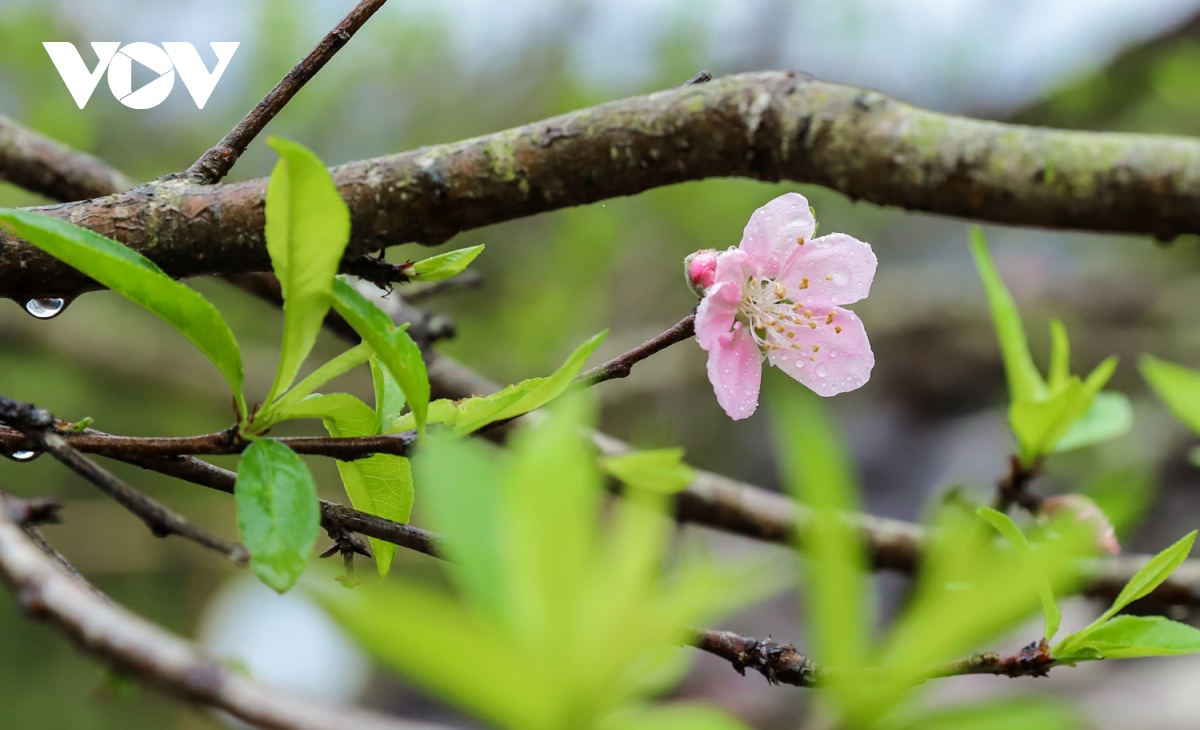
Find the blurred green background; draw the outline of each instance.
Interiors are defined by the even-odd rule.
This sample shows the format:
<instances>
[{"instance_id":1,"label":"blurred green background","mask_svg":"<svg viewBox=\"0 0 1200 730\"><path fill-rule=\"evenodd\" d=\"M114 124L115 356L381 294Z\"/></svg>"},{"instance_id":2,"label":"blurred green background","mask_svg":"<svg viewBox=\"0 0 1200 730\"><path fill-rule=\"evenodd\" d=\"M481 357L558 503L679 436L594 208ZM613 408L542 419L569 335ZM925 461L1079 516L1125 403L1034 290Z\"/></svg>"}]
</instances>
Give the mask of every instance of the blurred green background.
<instances>
[{"instance_id":1,"label":"blurred green background","mask_svg":"<svg viewBox=\"0 0 1200 730\"><path fill-rule=\"evenodd\" d=\"M484 2L460 0L388 4L269 127L311 147L331 165L481 134L623 96L678 85L702 69L721 74L760 68L796 67L830 80L872 86L938 110L1062 127L1200 135L1200 3L1190 0L1037 3L997 0L702 2ZM873 244L881 264L871 297L854 308L865 321L879 363L869 385L834 402L862 472L870 512L916 520L930 496L959 483L983 495L1006 468L1003 374L984 301L966 250L966 223L857 204L825 189L711 179L470 232L445 247L488 244L477 264L487 283L428 303L456 320L459 336L439 348L502 383L546 373L591 333L612 328L597 360L621 352L672 325L696 303L683 281L681 261L694 249L735 245L752 210L787 189L808 194L824 232L844 231ZM353 5L348 1L139 3L122 0L0 0L0 111L51 137L99 155L141 181L185 168L218 139ZM1054 458L1041 488L1069 490L1104 468L1137 463L1156 475L1160 494L1128 548L1160 549L1199 521L1200 491L1185 454L1192 441L1147 394L1132 365L1139 351L1200 365L1200 262L1191 236L1164 248L1145 238L988 228L994 255L1025 316L1035 354L1048 350L1047 318L1065 319L1080 372L1114 352L1122 357L1113 385L1135 397L1134 433L1102 448ZM30 318L18 303L0 302L0 391L118 434L183 435L224 429L233 418L219 375L172 330L114 294L86 294L51 322ZM20 465L0 458L0 488L24 495L57 495L67 502L65 525L46 528L49 539L114 598L177 632L194 636L212 595L232 573L218 558L180 540L156 540L133 518L48 459ZM682 445L691 463L774 489L778 483L763 415L735 424L721 414L705 376L703 351L688 341L637 367L634 377L598 388L604 429L639 446ZM208 715L143 691L127 699L111 698L101 671L54 634L26 620L0 600L0 728L217 728ZM179 84L169 101L148 112L123 108L101 83L85 111L76 108L40 44L48 40L192 41L208 60L208 40L238 40L242 45L205 109L197 110ZM1178 659L1154 665L1090 666L1036 684L961 677L938 685L945 697L1035 690L1077 697L1098 727L1193 727L1200 659ZM791 727L807 694L738 676L722 661L703 657L678 695L711 697L760 728ZM219 281L196 281L230 319L246 354L249 397L264 396L275 364L280 312ZM113 464L115 472L224 535L236 534L228 497ZM786 597L742 616L728 628L803 643ZM381 708L445 720L445 709L380 675L364 701ZM266 175L275 158L257 142L234 170L231 180ZM883 618L903 595L906 580L881 575ZM312 463L326 496L344 500L332 463ZM45 202L0 183L0 206ZM723 536L710 536L717 551L771 550ZM336 354L343 344L323 335L314 363ZM394 261L432 254L411 244L390 250ZM400 570L431 570L427 559L400 554ZM366 373L355 373L343 386L369 394ZM1080 621L1093 609L1081 601L1069 605Z\"/></svg>"}]
</instances>

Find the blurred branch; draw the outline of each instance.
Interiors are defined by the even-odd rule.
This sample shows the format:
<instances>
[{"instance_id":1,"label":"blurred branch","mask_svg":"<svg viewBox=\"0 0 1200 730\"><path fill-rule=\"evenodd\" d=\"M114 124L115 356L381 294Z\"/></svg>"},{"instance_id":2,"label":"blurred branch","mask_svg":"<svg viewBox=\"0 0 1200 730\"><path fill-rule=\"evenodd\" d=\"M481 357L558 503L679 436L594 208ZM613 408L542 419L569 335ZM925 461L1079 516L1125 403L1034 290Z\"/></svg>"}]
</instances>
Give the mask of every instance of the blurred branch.
<instances>
[{"instance_id":1,"label":"blurred branch","mask_svg":"<svg viewBox=\"0 0 1200 730\"><path fill-rule=\"evenodd\" d=\"M357 6L336 26L294 67L281 80L215 147L211 148L184 173L189 178L205 184L217 183L226 175L253 140L299 91L352 37L387 0L361 0Z\"/></svg>"},{"instance_id":2,"label":"blurred branch","mask_svg":"<svg viewBox=\"0 0 1200 730\"><path fill-rule=\"evenodd\" d=\"M975 120L918 109L873 91L824 82L796 72L762 72L732 76L610 103L482 137L338 166L331 171L351 211L353 230L346 261L404 242L440 243L465 230L686 181L722 176L815 183L876 204L1004 223L1156 235L1162 239L1200 230L1200 140L1162 136L1053 130ZM267 271L270 265L263 238L265 178L224 185L200 185L184 180L161 181L115 197L47 208L43 211L129 244L175 277ZM16 299L75 296L98 285L11 235L0 235L0 296Z\"/></svg>"},{"instance_id":3,"label":"blurred branch","mask_svg":"<svg viewBox=\"0 0 1200 730\"><path fill-rule=\"evenodd\" d=\"M676 519L759 540L793 547L807 532L814 515L807 507L779 494L717 474L697 469L693 483L675 495ZM925 529L921 525L864 514L848 514L844 517L858 532L872 568L914 574L918 568L922 546L927 538ZM1088 580L1082 592L1088 596L1111 601L1151 556L1127 555L1119 557L1088 560L1085 569ZM497 386L464 366L440 354L429 363L430 382L437 397L457 398L497 392ZM1170 577L1143 600L1147 606L1200 605L1200 560L1192 559L1184 562ZM592 432L592 441L601 453L609 455L628 453L633 447L600 432Z\"/></svg>"},{"instance_id":4,"label":"blurred branch","mask_svg":"<svg viewBox=\"0 0 1200 730\"><path fill-rule=\"evenodd\" d=\"M1010 460L1010 468L1008 473L998 482L996 496L993 504L994 509L1001 512L1007 512L1010 507L1015 504L1020 506L1031 514L1036 515L1040 513L1043 500L1041 496L1029 490L1030 483L1041 473L1041 465L1040 460L1031 467L1026 467L1016 455L1011 455Z\"/></svg>"},{"instance_id":5,"label":"blurred branch","mask_svg":"<svg viewBox=\"0 0 1200 730\"><path fill-rule=\"evenodd\" d=\"M132 189L136 183L119 171L97 158L62 145L20 125L8 117L0 115L0 179L62 203L106 196Z\"/></svg>"},{"instance_id":6,"label":"blurred branch","mask_svg":"<svg viewBox=\"0 0 1200 730\"><path fill-rule=\"evenodd\" d=\"M51 498L22 499L0 491L0 506L5 515L23 531L28 540L54 561L62 571L74 579L100 599L106 601L111 600L91 583L59 552L48 542L37 527L43 524L55 524L60 522L61 503Z\"/></svg>"},{"instance_id":7,"label":"blurred branch","mask_svg":"<svg viewBox=\"0 0 1200 730\"><path fill-rule=\"evenodd\" d=\"M50 413L27 403L17 402L0 395L0 420L18 431L38 450L47 452L142 520L154 535L161 537L175 534L221 553L238 563L247 563L249 558L245 549L239 544L219 538L191 522L183 516L129 486L84 456L58 433L57 423Z\"/></svg>"},{"instance_id":8,"label":"blurred branch","mask_svg":"<svg viewBox=\"0 0 1200 730\"><path fill-rule=\"evenodd\" d=\"M691 628L685 631L684 642L728 661L743 677L747 668L758 671L772 684L786 684L801 687L817 687L839 679L842 674L842 681L867 681L887 678L880 670L834 670L821 667L800 653L791 645L781 645L770 640L762 641L730 632ZM986 674L1013 677L1044 677L1055 664L1050 655L1048 643L1044 639L1027 646L1016 654L1004 657L992 652L978 654L931 667L925 674L929 679L974 674Z\"/></svg>"},{"instance_id":9,"label":"blurred branch","mask_svg":"<svg viewBox=\"0 0 1200 730\"><path fill-rule=\"evenodd\" d=\"M62 571L31 542L5 510L0 510L0 578L11 588L21 608L32 617L48 623L85 650L112 667L183 699L218 708L257 727L285 730L434 730L430 727L361 711L318 704L273 688L267 688L199 652L194 646L89 591Z\"/></svg>"},{"instance_id":10,"label":"blurred branch","mask_svg":"<svg viewBox=\"0 0 1200 730\"><path fill-rule=\"evenodd\" d=\"M481 287L484 283L483 275L477 270L469 269L451 278L426 284L405 290L403 298L411 304L416 304L430 298L465 289L475 289Z\"/></svg>"},{"instance_id":11,"label":"blurred branch","mask_svg":"<svg viewBox=\"0 0 1200 730\"><path fill-rule=\"evenodd\" d=\"M249 445L249 441L239 437L232 431L228 431L189 437L134 437L113 435L90 429L77 433L65 433L56 437L70 448L81 452L117 458L130 457L164 457L186 455L233 455L242 453ZM272 439L286 445L297 454L325 456L345 461L350 461L381 453L402 456L407 455L414 439L412 432L374 436L352 437L285 437ZM43 449L41 443L18 427L11 429L0 427L0 452L10 454L17 451Z\"/></svg>"}]
</instances>

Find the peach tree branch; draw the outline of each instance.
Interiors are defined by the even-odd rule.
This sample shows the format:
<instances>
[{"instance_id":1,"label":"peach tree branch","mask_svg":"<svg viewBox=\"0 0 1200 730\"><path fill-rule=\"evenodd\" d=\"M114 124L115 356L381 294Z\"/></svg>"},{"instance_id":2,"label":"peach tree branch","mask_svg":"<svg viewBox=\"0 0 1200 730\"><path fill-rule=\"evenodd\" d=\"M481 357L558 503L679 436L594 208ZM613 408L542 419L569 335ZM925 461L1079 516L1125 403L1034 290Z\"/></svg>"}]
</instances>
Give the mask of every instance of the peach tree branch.
<instances>
[{"instance_id":1,"label":"peach tree branch","mask_svg":"<svg viewBox=\"0 0 1200 730\"><path fill-rule=\"evenodd\" d=\"M873 91L820 81L796 72L761 72L736 75L609 103L482 137L337 166L331 171L351 212L353 231L345 260L354 263L370 252L407 242L438 244L463 231L539 213L637 193L660 186L715 176L818 184L875 204L981 220L1046 227L1151 234L1165 239L1200 230L1200 140L1179 137L1056 130L984 121L922 110ZM176 277L267 271L270 267L263 238L265 178L221 185L201 185L185 180L158 181L110 198L46 207L41 210L124 242ZM0 235L0 296L17 299L75 296L97 284L10 235Z\"/></svg>"},{"instance_id":2,"label":"peach tree branch","mask_svg":"<svg viewBox=\"0 0 1200 730\"><path fill-rule=\"evenodd\" d=\"M0 179L53 200L68 202L107 196L133 188L136 182L101 160L58 143L20 125L8 117L0 115Z\"/></svg>"}]
</instances>

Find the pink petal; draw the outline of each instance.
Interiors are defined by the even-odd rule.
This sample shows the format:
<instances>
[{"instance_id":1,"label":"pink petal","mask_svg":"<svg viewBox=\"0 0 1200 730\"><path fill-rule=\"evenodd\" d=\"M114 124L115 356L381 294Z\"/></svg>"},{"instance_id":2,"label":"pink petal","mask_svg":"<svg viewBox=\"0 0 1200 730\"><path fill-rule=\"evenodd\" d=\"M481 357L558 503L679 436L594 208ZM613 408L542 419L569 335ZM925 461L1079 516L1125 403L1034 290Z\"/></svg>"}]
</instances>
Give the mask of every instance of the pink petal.
<instances>
[{"instance_id":1,"label":"pink petal","mask_svg":"<svg viewBox=\"0 0 1200 730\"><path fill-rule=\"evenodd\" d=\"M717 283L728 283L735 284L741 293L749 279L758 275L755 263L750 256L740 249L732 248L718 253L716 266L715 279Z\"/></svg>"},{"instance_id":2,"label":"pink petal","mask_svg":"<svg viewBox=\"0 0 1200 730\"><path fill-rule=\"evenodd\" d=\"M732 330L742 292L736 284L723 282L710 287L701 301L696 312L695 324L696 338L702 348L710 351L722 336L727 335Z\"/></svg>"},{"instance_id":3,"label":"pink petal","mask_svg":"<svg viewBox=\"0 0 1200 730\"><path fill-rule=\"evenodd\" d=\"M719 404L732 419L739 420L749 417L756 410L761 383L762 353L746 328L739 323L735 331L722 336L716 346L709 349L707 371Z\"/></svg>"},{"instance_id":4,"label":"pink petal","mask_svg":"<svg viewBox=\"0 0 1200 730\"><path fill-rule=\"evenodd\" d=\"M768 350L768 358L771 363L824 398L859 388L868 381L874 364L874 357L861 320L852 312L839 307L811 306L802 311L803 324L781 321L786 330L781 334L770 329L771 342L782 346ZM786 336L789 331L793 333L792 338Z\"/></svg>"},{"instance_id":5,"label":"pink petal","mask_svg":"<svg viewBox=\"0 0 1200 730\"><path fill-rule=\"evenodd\" d=\"M805 197L797 193L788 193L773 200L754 212L744 230L740 249L749 255L759 273L770 278L776 278L801 239L808 241L815 234L816 223Z\"/></svg>"},{"instance_id":6,"label":"pink petal","mask_svg":"<svg viewBox=\"0 0 1200 730\"><path fill-rule=\"evenodd\" d=\"M833 233L807 242L802 246L795 246L778 280L789 289L792 300L835 305L853 303L867 297L876 271L877 259L869 244L842 233Z\"/></svg>"}]
</instances>

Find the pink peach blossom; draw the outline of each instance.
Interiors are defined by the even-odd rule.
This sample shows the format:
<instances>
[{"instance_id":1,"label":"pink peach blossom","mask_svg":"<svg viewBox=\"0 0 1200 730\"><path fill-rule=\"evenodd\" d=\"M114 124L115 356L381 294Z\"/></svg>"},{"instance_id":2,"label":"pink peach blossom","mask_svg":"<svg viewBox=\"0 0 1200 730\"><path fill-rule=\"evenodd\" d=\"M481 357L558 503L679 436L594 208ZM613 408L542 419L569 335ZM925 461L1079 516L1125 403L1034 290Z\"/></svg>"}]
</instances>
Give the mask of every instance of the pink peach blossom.
<instances>
[{"instance_id":1,"label":"pink peach blossom","mask_svg":"<svg viewBox=\"0 0 1200 730\"><path fill-rule=\"evenodd\" d=\"M869 378L875 360L860 318L840 306L858 301L868 294L878 263L869 245L841 232L813 238L817 224L805 198L797 193L787 193L755 211L746 227L739 247L721 251L703 250L688 256L685 267L689 282L703 296L695 318L696 339L708 353L707 371L719 403L734 421L749 417L756 410L761 382L762 361L766 360L823 397L860 388Z\"/></svg>"}]
</instances>

